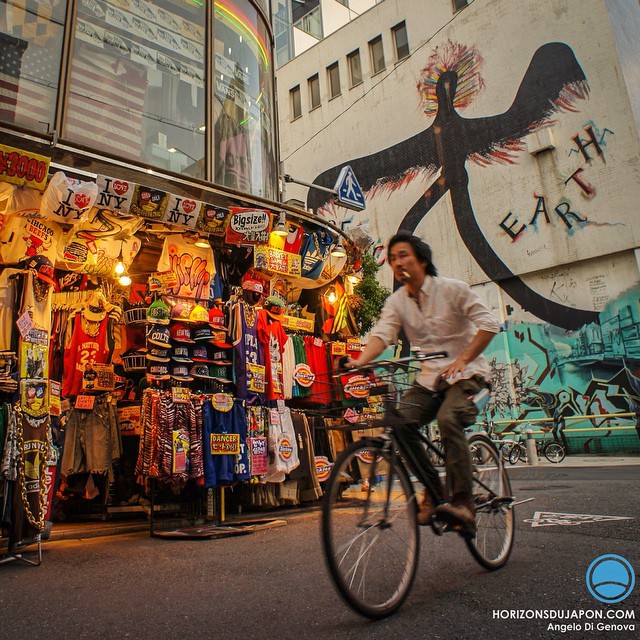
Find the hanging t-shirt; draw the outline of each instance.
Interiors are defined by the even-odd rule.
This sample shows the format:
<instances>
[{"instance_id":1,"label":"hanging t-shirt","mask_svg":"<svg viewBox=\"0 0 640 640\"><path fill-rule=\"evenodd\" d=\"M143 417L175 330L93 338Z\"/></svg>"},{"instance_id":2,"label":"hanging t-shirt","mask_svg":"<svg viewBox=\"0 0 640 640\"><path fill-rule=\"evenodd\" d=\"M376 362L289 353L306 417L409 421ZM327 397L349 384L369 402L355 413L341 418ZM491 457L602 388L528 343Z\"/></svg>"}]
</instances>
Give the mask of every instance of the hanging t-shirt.
<instances>
[{"instance_id":1,"label":"hanging t-shirt","mask_svg":"<svg viewBox=\"0 0 640 640\"><path fill-rule=\"evenodd\" d=\"M204 248L185 241L180 233L165 237L162 253L156 269L160 272L172 272L177 280L177 284L166 292L170 295L201 299L209 299L210 284L215 274L214 254L211 247Z\"/></svg>"},{"instance_id":2,"label":"hanging t-shirt","mask_svg":"<svg viewBox=\"0 0 640 640\"><path fill-rule=\"evenodd\" d=\"M326 257L328 256L330 247L334 244L334 240L332 236L323 230L316 230L308 234L301 249L302 263L301 276L311 279L316 279L320 277L324 266Z\"/></svg>"},{"instance_id":3,"label":"hanging t-shirt","mask_svg":"<svg viewBox=\"0 0 640 640\"><path fill-rule=\"evenodd\" d=\"M265 362L266 376L266 400L284 399L282 356L285 344L288 338L284 331L280 322L271 318L265 309L259 309L258 314L257 326L259 340L261 344Z\"/></svg>"},{"instance_id":4,"label":"hanging t-shirt","mask_svg":"<svg viewBox=\"0 0 640 640\"><path fill-rule=\"evenodd\" d=\"M62 228L55 222L39 218L25 218L13 216L5 216L5 223L0 232L0 262L6 265L18 264L30 258L43 255L54 265L60 256L63 242L64 234Z\"/></svg>"},{"instance_id":5,"label":"hanging t-shirt","mask_svg":"<svg viewBox=\"0 0 640 640\"><path fill-rule=\"evenodd\" d=\"M21 269L4 269L0 275L0 350L11 350L12 344L12 337L15 326L14 312L16 307L17 275L21 273Z\"/></svg>"}]
</instances>

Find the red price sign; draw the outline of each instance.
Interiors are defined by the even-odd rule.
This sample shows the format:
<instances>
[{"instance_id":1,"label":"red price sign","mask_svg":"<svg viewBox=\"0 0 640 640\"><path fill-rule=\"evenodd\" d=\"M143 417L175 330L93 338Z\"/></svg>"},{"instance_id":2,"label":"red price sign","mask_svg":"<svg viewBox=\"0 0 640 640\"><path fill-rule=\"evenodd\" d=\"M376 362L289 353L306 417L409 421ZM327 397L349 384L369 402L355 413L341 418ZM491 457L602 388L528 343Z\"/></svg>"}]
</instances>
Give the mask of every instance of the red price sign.
<instances>
[{"instance_id":1,"label":"red price sign","mask_svg":"<svg viewBox=\"0 0 640 640\"><path fill-rule=\"evenodd\" d=\"M50 160L49 158L15 148L0 144L0 179L4 181L23 186L31 187L42 191L45 190Z\"/></svg>"}]
</instances>

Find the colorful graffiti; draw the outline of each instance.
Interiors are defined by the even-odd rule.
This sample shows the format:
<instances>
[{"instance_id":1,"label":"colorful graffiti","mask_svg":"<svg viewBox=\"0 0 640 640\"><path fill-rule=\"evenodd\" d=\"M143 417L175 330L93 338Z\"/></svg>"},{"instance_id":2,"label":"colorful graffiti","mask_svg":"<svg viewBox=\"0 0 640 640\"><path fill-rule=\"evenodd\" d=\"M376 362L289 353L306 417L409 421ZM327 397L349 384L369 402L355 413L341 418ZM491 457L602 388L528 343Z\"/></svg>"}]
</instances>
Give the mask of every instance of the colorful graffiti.
<instances>
[{"instance_id":1,"label":"colorful graffiti","mask_svg":"<svg viewBox=\"0 0 640 640\"><path fill-rule=\"evenodd\" d=\"M554 419L558 437L564 438L570 449L582 451L640 450L640 430L637 425L640 412L640 287L609 303L599 315L599 321L582 327L578 331L568 332L549 325L522 323L510 327L494 340L487 353L492 371L492 395L485 409L484 419L502 424L502 430L510 430L513 425L508 421L527 420L534 424L541 418ZM613 414L632 414L620 419L613 418Z\"/></svg>"},{"instance_id":2,"label":"colorful graffiti","mask_svg":"<svg viewBox=\"0 0 640 640\"><path fill-rule=\"evenodd\" d=\"M457 114L455 97L459 86L470 96L479 82L479 61L471 63L468 50L463 47L456 51L466 62L462 65L452 53L452 47L443 47L440 63L427 66L434 75L437 113L430 127L409 139L377 153L349 161L368 197L382 188L396 189L426 170L439 176L427 193L418 200L405 215L398 228L414 231L426 214L446 193L450 194L457 228L462 240L487 276L501 287L519 304L543 320L571 330L595 320L595 314L590 310L572 308L546 298L532 289L505 264L485 237L474 215L468 188L467 159L479 164L499 163L507 164L515 162L514 152L522 148L524 136L553 124L553 115L563 110L576 111L575 102L588 97L589 89L585 76L570 47L562 43L547 43L536 51L524 76L512 105L506 112L493 116L467 119ZM342 165L338 165L317 176L312 182L322 186L333 186ZM330 205L324 192L311 189L307 204L317 210Z\"/></svg>"},{"instance_id":3,"label":"colorful graffiti","mask_svg":"<svg viewBox=\"0 0 640 640\"><path fill-rule=\"evenodd\" d=\"M513 165L525 145L524 138L549 126L561 112L578 113L577 104L589 97L589 84L570 46L562 43L546 43L534 53L511 106L502 114L476 118L463 118L456 110L469 104L483 88L481 56L471 48L449 42L436 48L420 75L418 87L424 114L433 117L431 125L420 133L375 153L346 161L321 173L312 182L332 187L343 164L351 164L368 199L399 190L419 178L428 178L431 186L405 212L397 228L414 231L443 195L449 194L455 223L460 238L486 276L518 305L540 321L511 324L494 340L487 354L493 370L493 395L486 409L486 419L506 421L554 418L557 437L564 437L571 450L640 450L640 428L617 431L609 426L637 424L637 419L612 420L604 415L620 413L640 413L640 291L634 289L615 300L597 298L598 282L588 280L594 295L592 305L577 309L574 293L576 283L569 268L560 267L538 276L548 288L546 295L534 290L500 258L480 228L470 199L467 161L484 168L490 164ZM566 194L554 201L534 191L530 216L511 212L497 219L501 231L512 243L540 232L542 225L559 227L569 238L589 225L615 226L617 222L595 222L581 211L581 201L571 199L572 189L577 196L590 201L598 191L593 159L604 161L605 149L615 132L589 120L570 137L569 158L576 154L582 163L562 175ZM338 206L321 191L310 190L307 204L321 213L334 216ZM543 244L524 248L527 257L546 249ZM379 242L376 246L380 263L384 251ZM570 434L578 424L580 435ZM506 304L508 317L514 309ZM585 415L581 422L572 419Z\"/></svg>"}]
</instances>

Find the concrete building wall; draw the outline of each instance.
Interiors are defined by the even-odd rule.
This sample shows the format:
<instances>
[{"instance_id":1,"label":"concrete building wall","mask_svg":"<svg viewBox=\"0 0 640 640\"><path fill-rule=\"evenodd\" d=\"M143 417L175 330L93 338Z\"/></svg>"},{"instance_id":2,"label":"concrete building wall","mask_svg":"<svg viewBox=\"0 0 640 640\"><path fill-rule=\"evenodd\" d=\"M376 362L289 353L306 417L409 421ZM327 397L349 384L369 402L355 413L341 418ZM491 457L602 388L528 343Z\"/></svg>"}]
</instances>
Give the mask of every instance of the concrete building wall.
<instances>
[{"instance_id":1,"label":"concrete building wall","mask_svg":"<svg viewBox=\"0 0 640 640\"><path fill-rule=\"evenodd\" d=\"M304 201L338 223L366 226L378 244L379 263L384 264L383 244L398 228L413 230L432 244L439 273L472 282L502 319L506 330L493 344L496 386L505 385L489 408L490 418L537 415L594 414L596 405L610 412L640 408L640 382L635 374L640 363L640 277L638 269L640 181L640 146L638 138L638 50L632 26L640 19L639 3L610 0L519 0L476 0L454 15L450 0L432 0L426 13L423 4L405 0L385 0L280 69L281 153L286 174L330 187L344 164L351 164L367 197L367 210L356 214L336 205L321 192L287 185L287 195ZM309 113L303 92L303 116L291 123L285 91L315 73L320 73L322 105ZM588 390L594 375L603 380L622 375L632 397L623 401L605 389L597 399ZM411 56L395 61L391 27L405 20ZM367 43L381 34L387 68L373 75ZM329 101L327 90L326 65L339 61L343 93ZM364 82L349 89L347 55L359 47ZM380 279L391 286L391 272L383 265ZM531 392L549 388L544 403Z\"/></svg>"}]
</instances>

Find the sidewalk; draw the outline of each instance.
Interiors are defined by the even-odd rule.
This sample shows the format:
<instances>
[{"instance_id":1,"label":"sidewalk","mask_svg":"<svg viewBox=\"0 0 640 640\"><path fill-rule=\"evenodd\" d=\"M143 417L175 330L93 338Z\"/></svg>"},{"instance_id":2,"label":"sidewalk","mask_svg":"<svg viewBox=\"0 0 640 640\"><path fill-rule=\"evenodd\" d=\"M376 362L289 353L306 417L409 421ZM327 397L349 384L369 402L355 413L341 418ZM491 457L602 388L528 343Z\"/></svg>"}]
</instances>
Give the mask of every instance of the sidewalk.
<instances>
[{"instance_id":1,"label":"sidewalk","mask_svg":"<svg viewBox=\"0 0 640 640\"><path fill-rule=\"evenodd\" d=\"M47 541L56 541L100 537L145 532L150 533L149 521L141 519L136 521L117 521L66 523L56 523ZM264 522L264 526L273 526L274 523L281 524L320 511L320 501L308 505L283 508L265 512L253 512L238 516L231 515L221 524L229 526ZM640 466L640 455L569 455L560 463L554 464L543 458L538 463L538 467L553 468L553 469L608 466ZM194 525L177 520L170 520L159 523L163 530ZM519 461L516 465L505 464L510 474L520 469L534 468L534 466ZM6 540L0 538L0 556L4 552Z\"/></svg>"}]
</instances>

